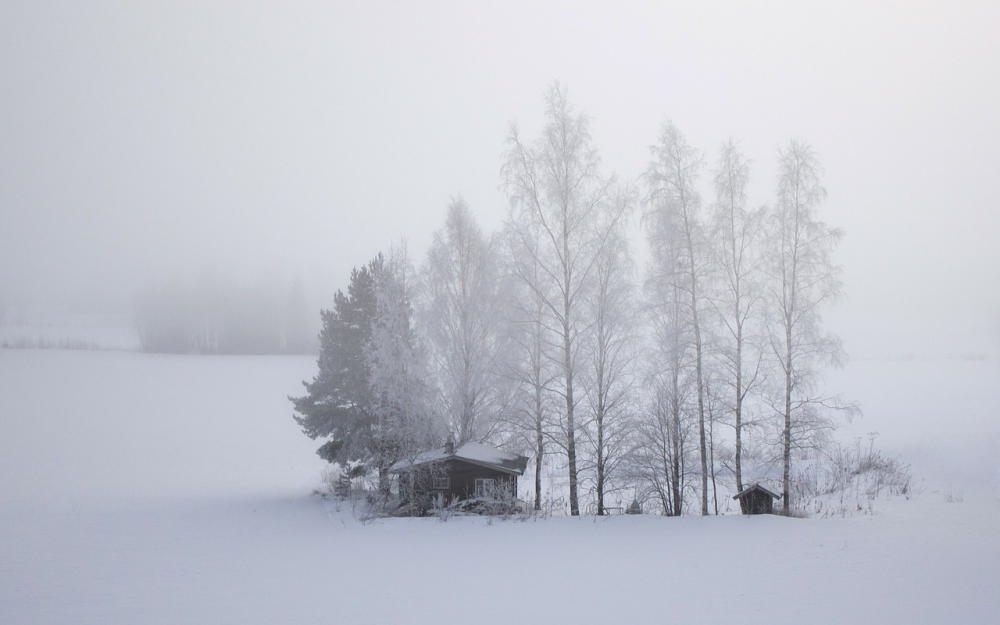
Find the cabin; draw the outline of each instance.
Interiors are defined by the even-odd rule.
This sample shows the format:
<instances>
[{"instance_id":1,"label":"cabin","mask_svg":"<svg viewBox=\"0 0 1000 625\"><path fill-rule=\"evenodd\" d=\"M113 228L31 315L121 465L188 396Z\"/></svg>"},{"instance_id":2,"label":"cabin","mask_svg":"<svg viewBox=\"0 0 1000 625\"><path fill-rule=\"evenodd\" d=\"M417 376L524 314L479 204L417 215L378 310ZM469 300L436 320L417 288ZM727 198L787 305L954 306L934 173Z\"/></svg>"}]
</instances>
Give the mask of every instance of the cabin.
<instances>
[{"instance_id":1,"label":"cabin","mask_svg":"<svg viewBox=\"0 0 1000 625\"><path fill-rule=\"evenodd\" d=\"M773 501L782 497L757 483L755 483L733 496L733 499L739 499L742 513L746 515L759 514L773 514Z\"/></svg>"},{"instance_id":2,"label":"cabin","mask_svg":"<svg viewBox=\"0 0 1000 625\"><path fill-rule=\"evenodd\" d=\"M456 447L450 439L443 447L426 451L395 463L389 471L397 477L400 498L425 510L438 500L448 504L464 501L507 501L513 503L516 497L518 477L524 474L528 458L479 443L469 442Z\"/></svg>"}]
</instances>

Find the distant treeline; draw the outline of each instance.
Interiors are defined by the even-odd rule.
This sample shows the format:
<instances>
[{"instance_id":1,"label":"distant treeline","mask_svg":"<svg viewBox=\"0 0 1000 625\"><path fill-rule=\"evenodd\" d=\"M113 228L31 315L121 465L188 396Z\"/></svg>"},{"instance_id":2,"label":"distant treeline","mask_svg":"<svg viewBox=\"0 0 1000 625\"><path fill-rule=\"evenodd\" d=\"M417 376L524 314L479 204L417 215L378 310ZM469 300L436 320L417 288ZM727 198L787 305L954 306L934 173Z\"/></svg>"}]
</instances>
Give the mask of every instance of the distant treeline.
<instances>
[{"instance_id":1,"label":"distant treeline","mask_svg":"<svg viewBox=\"0 0 1000 625\"><path fill-rule=\"evenodd\" d=\"M145 291L135 298L134 321L142 350L148 352L222 354L264 354L283 353L292 354L315 353L317 343L317 329L314 321L315 311L308 306L303 290L298 282L285 289L268 286L240 286L235 284L206 281L196 285L172 284Z\"/></svg>"}]
</instances>

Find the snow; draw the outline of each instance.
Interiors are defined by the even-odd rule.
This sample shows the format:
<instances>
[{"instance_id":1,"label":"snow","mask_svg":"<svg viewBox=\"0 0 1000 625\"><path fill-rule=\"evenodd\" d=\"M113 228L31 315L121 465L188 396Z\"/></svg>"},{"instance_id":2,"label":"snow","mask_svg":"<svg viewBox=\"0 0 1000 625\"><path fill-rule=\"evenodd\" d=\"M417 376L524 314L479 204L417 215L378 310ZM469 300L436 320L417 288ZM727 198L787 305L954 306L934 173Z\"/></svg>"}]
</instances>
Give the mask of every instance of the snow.
<instances>
[{"instance_id":1,"label":"snow","mask_svg":"<svg viewBox=\"0 0 1000 625\"><path fill-rule=\"evenodd\" d=\"M780 499L780 495L766 488L758 483L753 483L734 495L733 497L734 499L752 491L757 490L761 491L767 494L772 496L773 498Z\"/></svg>"},{"instance_id":2,"label":"snow","mask_svg":"<svg viewBox=\"0 0 1000 625\"><path fill-rule=\"evenodd\" d=\"M502 465L506 463L516 462L518 458L517 454L508 453L491 446L474 442L467 442L455 448L453 454L448 454L444 447L426 451L418 454L411 460L403 460L393 465L391 469L395 470L441 460L451 456L477 462L495 465Z\"/></svg>"},{"instance_id":3,"label":"snow","mask_svg":"<svg viewBox=\"0 0 1000 625\"><path fill-rule=\"evenodd\" d=\"M884 502L878 515L844 519L789 519L777 517L662 518L657 516L489 520L484 518L358 520L351 506L309 496L323 465L292 421L286 395L296 393L315 365L310 358L158 356L124 352L0 350L0 624L126 623L268 623L661 623L994 623L999 606L1000 538L996 531L1000 499L991 479L961 482L962 496L956 496L930 475L915 499ZM867 363L857 376L879 375L904 388L924 382L924 371L936 370L934 397L946 397L972 383L951 377L960 374L988 379L996 363L968 367ZM897 417L870 416L886 439L932 454L933 443L919 436L917 416L932 411L926 392L913 392L913 403L896 407ZM979 439L992 440L998 429L980 417L996 405L996 390L963 399L962 410L950 414L950 429L973 428ZM922 458L921 466L942 467L964 437L952 433L939 456ZM977 454L974 467L956 464L955 476L989 472ZM853 389L851 373L837 379Z\"/></svg>"},{"instance_id":4,"label":"snow","mask_svg":"<svg viewBox=\"0 0 1000 625\"><path fill-rule=\"evenodd\" d=\"M495 464L499 464L506 461L512 461L517 459L516 454L507 454L493 447L473 442L469 442L464 444L456 449L456 455L463 458L476 461Z\"/></svg>"}]
</instances>

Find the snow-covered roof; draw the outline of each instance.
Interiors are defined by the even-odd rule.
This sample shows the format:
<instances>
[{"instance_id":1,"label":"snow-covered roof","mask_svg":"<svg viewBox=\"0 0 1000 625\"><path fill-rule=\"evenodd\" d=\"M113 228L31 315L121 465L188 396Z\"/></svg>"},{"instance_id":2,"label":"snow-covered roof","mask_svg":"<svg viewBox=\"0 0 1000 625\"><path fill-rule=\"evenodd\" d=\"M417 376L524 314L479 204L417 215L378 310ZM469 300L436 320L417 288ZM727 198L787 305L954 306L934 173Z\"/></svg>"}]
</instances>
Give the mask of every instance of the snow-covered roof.
<instances>
[{"instance_id":1,"label":"snow-covered roof","mask_svg":"<svg viewBox=\"0 0 1000 625\"><path fill-rule=\"evenodd\" d=\"M781 499L781 495L777 494L762 486L758 483L754 483L732 497L736 499L754 490L761 491L771 496L776 499Z\"/></svg>"},{"instance_id":2,"label":"snow-covered roof","mask_svg":"<svg viewBox=\"0 0 1000 625\"><path fill-rule=\"evenodd\" d=\"M390 467L391 472L403 471L420 465L452 459L460 460L510 473L523 474L527 464L527 457L500 450L491 446L473 442L469 442L455 448L453 453L448 453L447 447L442 447L422 452L413 457L400 460Z\"/></svg>"}]
</instances>

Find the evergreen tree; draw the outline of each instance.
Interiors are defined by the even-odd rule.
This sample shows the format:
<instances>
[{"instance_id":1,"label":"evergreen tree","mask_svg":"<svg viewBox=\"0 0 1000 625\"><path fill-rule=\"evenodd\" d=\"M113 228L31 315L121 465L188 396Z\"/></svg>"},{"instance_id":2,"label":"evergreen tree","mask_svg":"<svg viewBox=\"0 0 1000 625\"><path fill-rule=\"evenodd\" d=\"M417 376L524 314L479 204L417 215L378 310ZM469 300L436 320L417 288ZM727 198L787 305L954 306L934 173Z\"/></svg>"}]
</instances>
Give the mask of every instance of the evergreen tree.
<instances>
[{"instance_id":1,"label":"evergreen tree","mask_svg":"<svg viewBox=\"0 0 1000 625\"><path fill-rule=\"evenodd\" d=\"M372 335L372 327L377 315L376 283L383 268L383 258L380 254L365 266L353 269L346 294L339 289L335 296L333 309L321 311L322 324L317 374L311 382L303 382L307 395L289 398L295 405L295 420L311 439L328 439L316 452L329 462L369 461L372 452L374 417L370 364L365 354Z\"/></svg>"}]
</instances>

